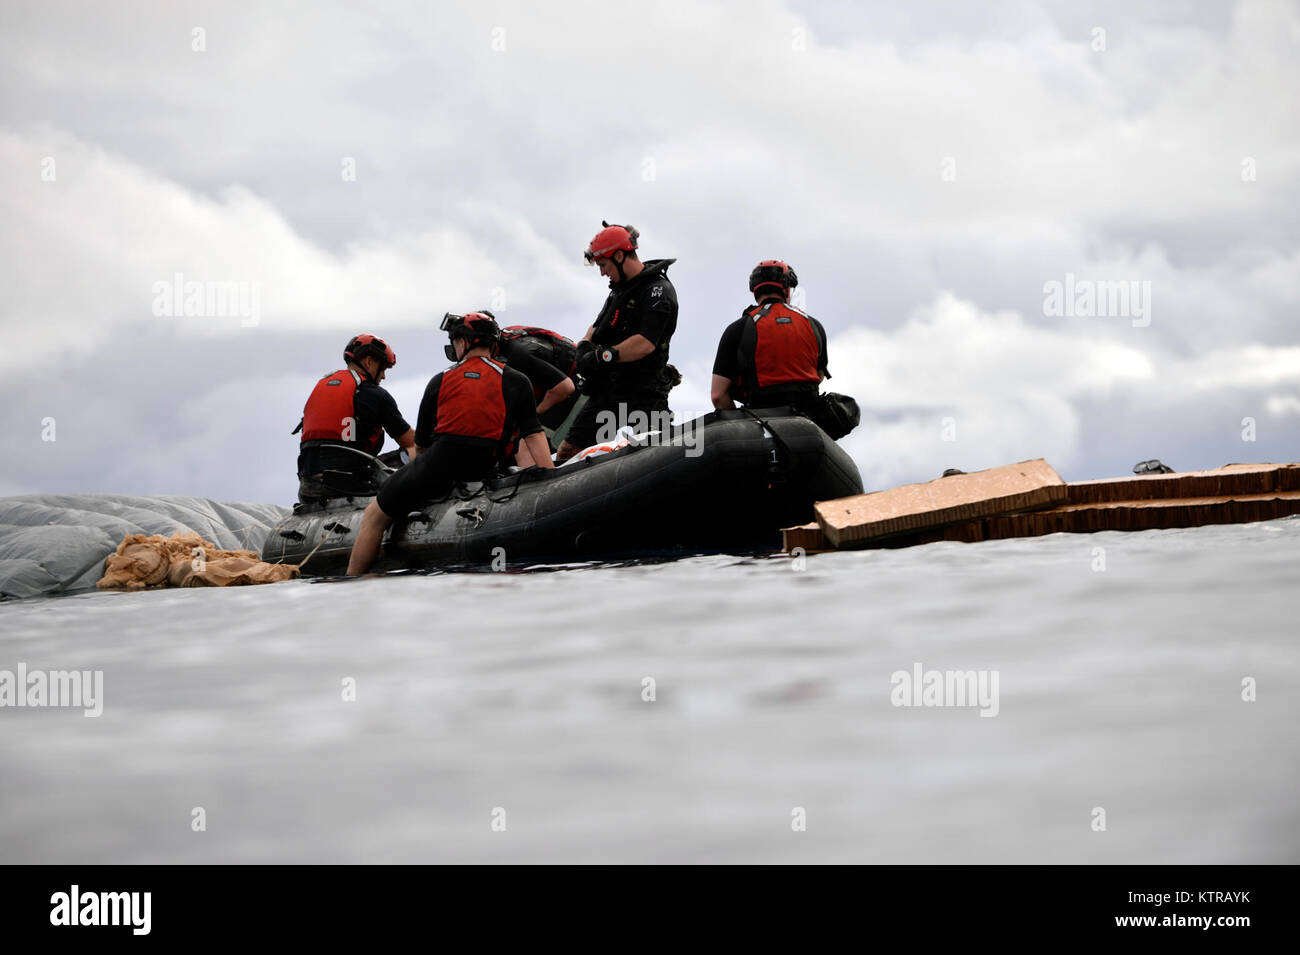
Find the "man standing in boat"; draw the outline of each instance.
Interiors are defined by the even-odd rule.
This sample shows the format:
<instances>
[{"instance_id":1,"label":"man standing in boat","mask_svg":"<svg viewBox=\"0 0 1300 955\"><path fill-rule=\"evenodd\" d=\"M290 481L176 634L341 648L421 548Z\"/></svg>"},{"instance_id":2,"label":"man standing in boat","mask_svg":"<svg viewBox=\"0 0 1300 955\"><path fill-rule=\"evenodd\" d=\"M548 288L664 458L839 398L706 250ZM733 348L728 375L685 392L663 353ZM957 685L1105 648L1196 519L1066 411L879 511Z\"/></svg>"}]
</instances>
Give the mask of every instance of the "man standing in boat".
<instances>
[{"instance_id":1,"label":"man standing in boat","mask_svg":"<svg viewBox=\"0 0 1300 955\"><path fill-rule=\"evenodd\" d=\"M345 367L324 377L317 383L305 405L302 419L293 434L302 433L298 466L300 481L299 499L304 502L340 496L373 494L374 457L383 445L385 431L409 454L413 454L415 433L399 411L395 399L379 384L396 361L395 352L382 340L371 334L360 334L350 340L344 350Z\"/></svg>"},{"instance_id":2,"label":"man standing in boat","mask_svg":"<svg viewBox=\"0 0 1300 955\"><path fill-rule=\"evenodd\" d=\"M475 312L463 316L447 314L442 326L449 334L448 357L456 363L430 380L421 403L414 438L417 456L386 483L366 509L349 559L348 574L357 575L367 572L379 554L383 535L394 519L406 516L424 501L448 492L455 484L488 480L498 472L506 446L516 431L538 467L553 467L528 378L496 358L501 331L492 316Z\"/></svg>"},{"instance_id":3,"label":"man standing in boat","mask_svg":"<svg viewBox=\"0 0 1300 955\"><path fill-rule=\"evenodd\" d=\"M595 265L609 282L610 292L601 311L578 345L578 371L589 399L558 451L557 460L564 461L583 448L611 437L631 419L671 421L667 393L681 380L674 367L668 364L670 340L676 328L678 309L676 290L665 272L675 259L640 260L637 251L638 230L630 226L605 224L583 253L588 265Z\"/></svg>"},{"instance_id":4,"label":"man standing in boat","mask_svg":"<svg viewBox=\"0 0 1300 955\"><path fill-rule=\"evenodd\" d=\"M710 398L715 409L734 409L736 400L753 409L788 406L817 418L820 382L829 377L826 335L821 323L790 303L790 293L798 284L797 274L785 261L765 259L753 268L748 284L757 304L747 307L741 317L724 329L714 361Z\"/></svg>"}]
</instances>

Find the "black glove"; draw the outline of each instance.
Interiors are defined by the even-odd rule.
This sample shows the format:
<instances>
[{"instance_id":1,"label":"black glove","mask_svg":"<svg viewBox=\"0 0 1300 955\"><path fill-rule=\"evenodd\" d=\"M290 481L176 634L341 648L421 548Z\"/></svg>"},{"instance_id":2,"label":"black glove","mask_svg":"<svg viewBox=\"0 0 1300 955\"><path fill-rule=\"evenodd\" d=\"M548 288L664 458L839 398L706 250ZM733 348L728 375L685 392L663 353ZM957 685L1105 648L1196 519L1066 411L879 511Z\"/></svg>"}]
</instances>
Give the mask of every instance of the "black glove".
<instances>
[{"instance_id":1,"label":"black glove","mask_svg":"<svg viewBox=\"0 0 1300 955\"><path fill-rule=\"evenodd\" d=\"M578 373L577 378L577 385L582 394L591 395L599 393L608 389L610 382L609 366L601 363L593 357L590 361L590 366L585 373Z\"/></svg>"},{"instance_id":2,"label":"black glove","mask_svg":"<svg viewBox=\"0 0 1300 955\"><path fill-rule=\"evenodd\" d=\"M596 349L593 343L587 340L578 342L577 351L576 371L585 380L590 381L598 373L597 368L598 363L596 355Z\"/></svg>"}]
</instances>

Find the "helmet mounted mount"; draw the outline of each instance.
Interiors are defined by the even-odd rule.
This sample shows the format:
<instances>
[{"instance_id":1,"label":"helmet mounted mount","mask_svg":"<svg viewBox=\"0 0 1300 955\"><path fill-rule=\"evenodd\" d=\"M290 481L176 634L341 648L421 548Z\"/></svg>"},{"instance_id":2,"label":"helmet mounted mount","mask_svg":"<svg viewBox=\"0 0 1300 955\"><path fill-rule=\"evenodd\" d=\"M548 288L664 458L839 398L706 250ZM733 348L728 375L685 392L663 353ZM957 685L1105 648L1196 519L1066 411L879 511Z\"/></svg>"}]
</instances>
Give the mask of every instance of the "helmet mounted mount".
<instances>
[{"instance_id":1,"label":"helmet mounted mount","mask_svg":"<svg viewBox=\"0 0 1300 955\"><path fill-rule=\"evenodd\" d=\"M454 362L460 360L455 352L454 343L459 339L466 340L467 349L482 345L486 346L494 355L501 338L501 332L492 312L485 309L463 314L445 313L439 328L447 332L451 342L443 348L447 359Z\"/></svg>"}]
</instances>

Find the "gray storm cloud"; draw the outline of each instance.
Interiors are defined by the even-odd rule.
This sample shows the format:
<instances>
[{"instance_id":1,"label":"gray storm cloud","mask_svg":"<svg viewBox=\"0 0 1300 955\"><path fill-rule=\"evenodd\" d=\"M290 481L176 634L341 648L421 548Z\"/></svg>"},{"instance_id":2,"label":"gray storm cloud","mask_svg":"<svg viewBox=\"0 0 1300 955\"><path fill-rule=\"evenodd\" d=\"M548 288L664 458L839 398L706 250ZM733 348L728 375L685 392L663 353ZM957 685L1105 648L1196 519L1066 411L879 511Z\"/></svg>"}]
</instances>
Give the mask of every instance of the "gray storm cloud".
<instances>
[{"instance_id":1,"label":"gray storm cloud","mask_svg":"<svg viewBox=\"0 0 1300 955\"><path fill-rule=\"evenodd\" d=\"M1109 475L1156 454L1181 467L1295 457L1300 401L1293 318L1300 295L1300 237L1288 214L1300 197L1298 11L1282 2L1187 8L1019 4L976 18L960 3L910 11L769 2L657 5L653 16L604 4L445 6L250 5L46 4L6 8L0 33L0 300L6 464L0 493L109 490L287 502L294 495L292 426L315 376L336 366L343 342L357 330L385 334L400 356L389 382L408 416L441 360L436 315L494 302L505 319L581 335L605 291L579 254L602 217L638 224L647 256L672 256L683 311L672 354L688 379L671 397L679 410L702 410L717 335L747 302L745 279L754 260L778 255L797 265L808 305L832 334L831 387L857 394L867 414L847 445L876 486L1044 454L1070 477ZM1150 282L1152 322L1045 314L1043 285L1066 279ZM260 288L260 320L250 326L237 315L156 314L153 287L180 274L188 280L244 282ZM956 440L939 443L943 419L954 419Z\"/></svg>"}]
</instances>

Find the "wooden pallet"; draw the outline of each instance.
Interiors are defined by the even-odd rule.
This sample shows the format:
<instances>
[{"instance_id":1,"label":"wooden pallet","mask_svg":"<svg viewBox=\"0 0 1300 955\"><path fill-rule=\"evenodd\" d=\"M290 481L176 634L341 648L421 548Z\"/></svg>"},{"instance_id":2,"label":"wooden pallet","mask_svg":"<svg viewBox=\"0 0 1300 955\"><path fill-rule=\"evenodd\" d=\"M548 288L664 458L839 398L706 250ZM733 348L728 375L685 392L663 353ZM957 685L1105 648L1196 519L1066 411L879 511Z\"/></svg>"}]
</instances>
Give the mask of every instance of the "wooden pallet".
<instances>
[{"instance_id":1,"label":"wooden pallet","mask_svg":"<svg viewBox=\"0 0 1300 955\"><path fill-rule=\"evenodd\" d=\"M1084 533L1112 530L1127 531L1261 521L1300 514L1300 464L1241 464L1205 471L1146 475L1064 484L1046 461L1038 460L816 504L817 522L783 531L787 551L798 545L807 552L835 547L903 547L940 541L976 541L1037 536L1059 532Z\"/></svg>"},{"instance_id":2,"label":"wooden pallet","mask_svg":"<svg viewBox=\"0 0 1300 955\"><path fill-rule=\"evenodd\" d=\"M828 543L838 548L868 546L879 540L997 515L1065 504L1068 500L1066 484L1045 460L1038 459L970 474L958 474L921 484L907 485L889 490L853 496L816 504L814 511Z\"/></svg>"}]
</instances>

